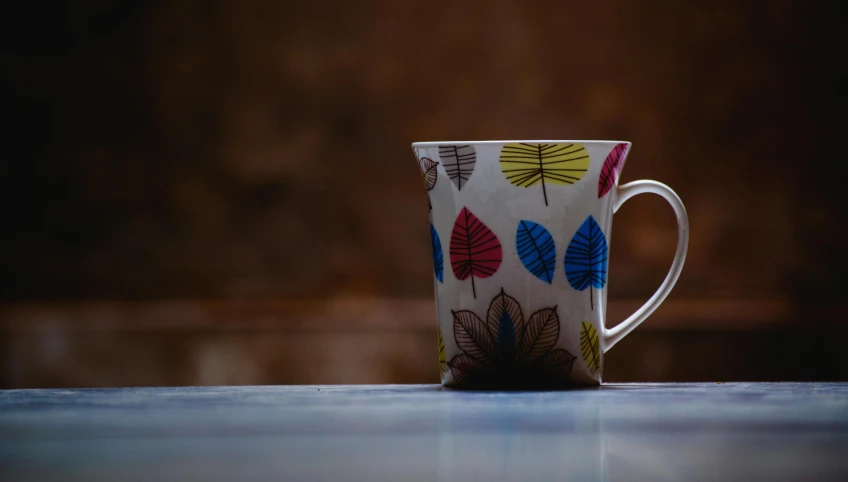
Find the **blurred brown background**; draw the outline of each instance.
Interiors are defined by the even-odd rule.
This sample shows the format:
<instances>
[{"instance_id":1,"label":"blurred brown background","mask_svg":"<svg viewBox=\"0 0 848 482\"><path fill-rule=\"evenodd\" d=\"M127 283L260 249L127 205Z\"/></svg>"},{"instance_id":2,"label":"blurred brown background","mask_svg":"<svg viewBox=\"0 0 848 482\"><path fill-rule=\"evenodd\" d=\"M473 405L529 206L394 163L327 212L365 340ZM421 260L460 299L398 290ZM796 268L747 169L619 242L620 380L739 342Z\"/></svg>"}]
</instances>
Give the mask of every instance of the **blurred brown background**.
<instances>
[{"instance_id":1,"label":"blurred brown background","mask_svg":"<svg viewBox=\"0 0 848 482\"><path fill-rule=\"evenodd\" d=\"M1 387L299 383L437 382L435 331L426 201L408 143L418 140L529 138L614 138L635 143L621 181L650 177L672 185L686 203L691 221L690 253L681 278L665 307L607 356L607 381L847 379L845 281L847 232L839 172L844 160L845 41L841 13L803 1L424 2L128 1L94 0L12 8L3 17L1 212L5 228L0 239L0 383ZM670 208L659 198L639 197L617 215L610 276L610 323L620 320L650 296L666 274L676 244L676 229Z\"/></svg>"}]
</instances>

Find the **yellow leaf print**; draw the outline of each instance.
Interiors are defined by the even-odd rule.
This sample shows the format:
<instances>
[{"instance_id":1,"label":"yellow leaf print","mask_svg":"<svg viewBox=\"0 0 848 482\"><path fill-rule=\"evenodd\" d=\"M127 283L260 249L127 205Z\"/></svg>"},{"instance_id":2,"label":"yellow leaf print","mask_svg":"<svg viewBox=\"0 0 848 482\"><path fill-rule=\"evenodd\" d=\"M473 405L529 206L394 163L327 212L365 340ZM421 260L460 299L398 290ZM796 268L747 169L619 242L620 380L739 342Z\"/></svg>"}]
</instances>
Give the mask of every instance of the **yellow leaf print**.
<instances>
[{"instance_id":1,"label":"yellow leaf print","mask_svg":"<svg viewBox=\"0 0 848 482\"><path fill-rule=\"evenodd\" d=\"M546 184L562 185L573 184L582 179L589 167L590 161L588 152L582 144L570 143L541 143L537 144L525 143L512 143L503 145L500 157L501 169L507 179L511 184L525 188L541 184L546 207L548 205Z\"/></svg>"},{"instance_id":2,"label":"yellow leaf print","mask_svg":"<svg viewBox=\"0 0 848 482\"><path fill-rule=\"evenodd\" d=\"M447 368L445 350L444 342L441 333L440 329L437 328L438 336L439 360L439 370L440 380L443 379L444 374Z\"/></svg>"},{"instance_id":3,"label":"yellow leaf print","mask_svg":"<svg viewBox=\"0 0 848 482\"><path fill-rule=\"evenodd\" d=\"M590 372L593 376L597 376L600 370L600 350L598 336L595 327L587 322L582 322L580 334L580 343L582 355L587 366Z\"/></svg>"}]
</instances>

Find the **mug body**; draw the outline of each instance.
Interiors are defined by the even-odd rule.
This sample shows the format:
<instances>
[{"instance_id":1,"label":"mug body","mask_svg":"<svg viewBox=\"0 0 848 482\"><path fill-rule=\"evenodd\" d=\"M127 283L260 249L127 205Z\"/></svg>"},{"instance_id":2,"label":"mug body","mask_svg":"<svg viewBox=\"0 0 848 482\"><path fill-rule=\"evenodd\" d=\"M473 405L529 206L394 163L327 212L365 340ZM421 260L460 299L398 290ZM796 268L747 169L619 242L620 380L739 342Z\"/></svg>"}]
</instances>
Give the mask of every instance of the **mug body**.
<instances>
[{"instance_id":1,"label":"mug body","mask_svg":"<svg viewBox=\"0 0 848 482\"><path fill-rule=\"evenodd\" d=\"M631 143L617 141L486 141L478 142L425 142L412 144L430 203L430 228L438 324L441 383L451 386L487 388L538 388L601 383L603 364L602 336L605 317L608 260L615 189Z\"/></svg>"}]
</instances>

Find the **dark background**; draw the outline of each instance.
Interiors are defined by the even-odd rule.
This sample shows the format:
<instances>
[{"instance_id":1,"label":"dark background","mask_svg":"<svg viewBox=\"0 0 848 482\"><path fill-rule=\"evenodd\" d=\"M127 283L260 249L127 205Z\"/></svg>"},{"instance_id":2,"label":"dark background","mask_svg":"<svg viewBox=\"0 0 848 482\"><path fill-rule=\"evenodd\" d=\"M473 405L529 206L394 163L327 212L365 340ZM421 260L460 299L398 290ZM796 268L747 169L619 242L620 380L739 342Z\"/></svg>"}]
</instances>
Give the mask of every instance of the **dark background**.
<instances>
[{"instance_id":1,"label":"dark background","mask_svg":"<svg viewBox=\"0 0 848 482\"><path fill-rule=\"evenodd\" d=\"M691 222L690 250L684 271L666 306L608 355L605 380L848 379L848 364L840 354L846 331L846 224L841 172L845 159L845 15L818 2L787 1L429 2L364 1L360 2L208 1L129 2L101 0L12 7L3 13L0 204L4 228L0 241L0 387L274 383L436 382L437 377L427 210L409 143L413 141L477 139L626 139L635 144L621 181L650 177L671 185L685 202ZM612 324L650 296L666 274L677 241L672 212L660 198L640 197L617 215L609 289Z\"/></svg>"}]
</instances>

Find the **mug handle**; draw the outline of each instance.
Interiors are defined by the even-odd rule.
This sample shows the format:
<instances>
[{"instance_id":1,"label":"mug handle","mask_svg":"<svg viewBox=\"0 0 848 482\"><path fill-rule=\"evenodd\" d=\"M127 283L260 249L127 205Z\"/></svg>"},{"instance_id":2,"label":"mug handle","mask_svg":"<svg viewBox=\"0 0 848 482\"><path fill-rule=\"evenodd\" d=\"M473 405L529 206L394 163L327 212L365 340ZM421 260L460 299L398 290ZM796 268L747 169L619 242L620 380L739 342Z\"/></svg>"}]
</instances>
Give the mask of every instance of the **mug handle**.
<instances>
[{"instance_id":1,"label":"mug handle","mask_svg":"<svg viewBox=\"0 0 848 482\"><path fill-rule=\"evenodd\" d=\"M659 182L651 180L639 180L625 184L617 189L614 203L613 212L617 212L623 203L635 195L646 193L658 194L671 204L677 218L678 230L678 241L676 253L670 269L663 283L648 301L628 318L613 328L603 328L604 351L608 350L640 324L659 307L668 295L678 279L684 263L688 247L689 226L688 217L684 205L676 193L668 186Z\"/></svg>"}]
</instances>

